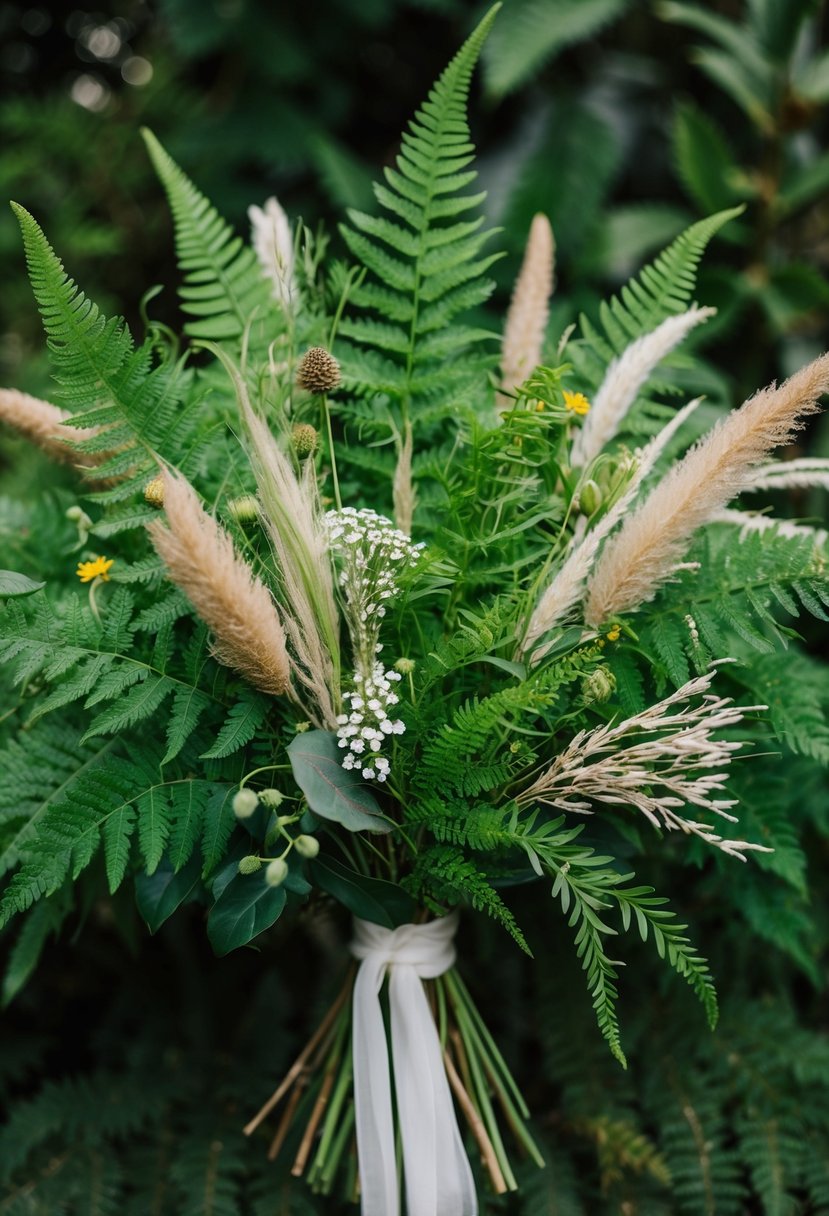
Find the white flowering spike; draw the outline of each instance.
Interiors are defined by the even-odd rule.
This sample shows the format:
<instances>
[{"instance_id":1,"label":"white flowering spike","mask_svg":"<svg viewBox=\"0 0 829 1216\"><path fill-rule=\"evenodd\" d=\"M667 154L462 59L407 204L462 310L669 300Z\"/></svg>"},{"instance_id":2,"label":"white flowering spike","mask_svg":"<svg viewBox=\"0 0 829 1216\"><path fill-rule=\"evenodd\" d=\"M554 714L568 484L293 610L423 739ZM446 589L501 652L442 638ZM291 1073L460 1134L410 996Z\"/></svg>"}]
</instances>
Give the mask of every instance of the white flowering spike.
<instances>
[{"instance_id":1,"label":"white flowering spike","mask_svg":"<svg viewBox=\"0 0 829 1216\"><path fill-rule=\"evenodd\" d=\"M294 275L294 244L289 221L285 212L275 197L270 197L262 209L254 204L247 209L252 228L252 244L264 276L273 284L273 297L285 308L289 308L296 293L296 285Z\"/></svg>"},{"instance_id":2,"label":"white flowering spike","mask_svg":"<svg viewBox=\"0 0 829 1216\"><path fill-rule=\"evenodd\" d=\"M416 564L424 546L414 543L388 519L369 509L346 508L330 512L325 517L329 546L339 559L340 569L339 581L345 600L345 613L355 658L354 689L342 693L346 711L337 718L339 748L344 751L342 766L349 770L357 769L366 780L387 781L390 769L389 760L379 754L387 739L404 732L405 724L392 713L399 700L396 688L402 678L400 671L386 669L378 657L382 648L378 638L387 603L399 590L399 575Z\"/></svg>"}]
</instances>

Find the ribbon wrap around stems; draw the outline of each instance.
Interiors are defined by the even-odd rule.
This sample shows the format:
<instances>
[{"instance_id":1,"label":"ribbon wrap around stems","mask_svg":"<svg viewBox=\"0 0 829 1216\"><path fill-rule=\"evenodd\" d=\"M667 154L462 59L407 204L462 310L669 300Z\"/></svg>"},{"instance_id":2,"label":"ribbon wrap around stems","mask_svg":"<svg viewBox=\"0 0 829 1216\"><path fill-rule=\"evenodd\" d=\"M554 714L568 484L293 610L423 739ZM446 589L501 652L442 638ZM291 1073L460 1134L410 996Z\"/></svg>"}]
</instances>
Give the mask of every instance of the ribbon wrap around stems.
<instances>
[{"instance_id":1,"label":"ribbon wrap around stems","mask_svg":"<svg viewBox=\"0 0 829 1216\"><path fill-rule=\"evenodd\" d=\"M456 913L422 925L408 924L393 930L356 918L351 953L362 962L355 981L353 1000L353 1063L356 1127L363 1216L399 1216L400 1207L388 1048L379 994L388 970L391 1036L396 1100L403 1154L407 1216L477 1216L478 1208L472 1174L457 1122L437 1030L421 980L442 975L455 961L454 937L458 919Z\"/></svg>"}]
</instances>

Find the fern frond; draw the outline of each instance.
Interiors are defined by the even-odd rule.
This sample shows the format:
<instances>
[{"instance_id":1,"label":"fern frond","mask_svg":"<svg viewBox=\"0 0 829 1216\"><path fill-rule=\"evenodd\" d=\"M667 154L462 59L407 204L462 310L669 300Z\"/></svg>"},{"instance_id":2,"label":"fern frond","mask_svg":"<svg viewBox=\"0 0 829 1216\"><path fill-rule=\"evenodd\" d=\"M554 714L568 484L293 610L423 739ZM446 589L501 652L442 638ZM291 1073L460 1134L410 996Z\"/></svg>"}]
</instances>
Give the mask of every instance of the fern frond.
<instances>
[{"instance_id":1,"label":"fern frond","mask_svg":"<svg viewBox=\"0 0 829 1216\"><path fill-rule=\"evenodd\" d=\"M686 311L691 303L696 280L696 270L707 244L723 225L741 213L743 208L739 207L719 212L692 225L609 301L602 304L599 311L599 327L582 314L579 323L580 337L567 345L567 356L590 386L597 387L612 359L622 354L631 342L652 331L670 316Z\"/></svg>"},{"instance_id":2,"label":"fern frond","mask_svg":"<svg viewBox=\"0 0 829 1216\"><path fill-rule=\"evenodd\" d=\"M144 469L154 468L154 452L170 453L170 436L176 432L180 367L168 361L153 367L154 341L149 339L137 349L123 318L107 319L70 279L37 222L19 204L12 204L21 228L31 282L41 312L57 380L61 386L59 396L73 412L72 425L102 430L98 439L81 441L80 449L90 445L116 454L96 467L96 477L121 477L129 470L138 478Z\"/></svg>"},{"instance_id":3,"label":"fern frond","mask_svg":"<svg viewBox=\"0 0 829 1216\"><path fill-rule=\"evenodd\" d=\"M461 849L445 844L438 844L420 854L414 871L405 884L415 894L424 897L435 906L443 902L457 903L466 899L476 910L485 912L503 926L525 953L532 953L511 912L477 865L465 857Z\"/></svg>"},{"instance_id":4,"label":"fern frond","mask_svg":"<svg viewBox=\"0 0 829 1216\"><path fill-rule=\"evenodd\" d=\"M168 196L175 224L178 260L185 277L180 293L183 311L194 319L185 324L185 333L205 341L240 338L253 315L277 315L254 251L239 238L173 160L150 131L145 128L142 133L152 162Z\"/></svg>"},{"instance_id":5,"label":"fern frond","mask_svg":"<svg viewBox=\"0 0 829 1216\"><path fill-rule=\"evenodd\" d=\"M499 255L481 254L493 232L480 232L483 218L458 219L480 203L482 196L461 195L477 175L469 169L475 149L469 139L466 107L472 72L497 10L497 4L477 27L439 79L404 134L395 169L386 169L386 184L374 187L378 202L393 218L375 217L354 209L348 212L350 224L340 229L351 252L369 271L369 277L351 293L350 303L383 319L344 319L339 333L359 345L357 351L346 345L341 352L345 381L364 392L383 393L401 402L406 409L432 387L445 389L446 381L429 382L429 370L438 358L451 365L461 352L496 335L454 323L457 314L488 299L494 285L483 277ZM375 366L365 355L380 350L384 360Z\"/></svg>"}]
</instances>

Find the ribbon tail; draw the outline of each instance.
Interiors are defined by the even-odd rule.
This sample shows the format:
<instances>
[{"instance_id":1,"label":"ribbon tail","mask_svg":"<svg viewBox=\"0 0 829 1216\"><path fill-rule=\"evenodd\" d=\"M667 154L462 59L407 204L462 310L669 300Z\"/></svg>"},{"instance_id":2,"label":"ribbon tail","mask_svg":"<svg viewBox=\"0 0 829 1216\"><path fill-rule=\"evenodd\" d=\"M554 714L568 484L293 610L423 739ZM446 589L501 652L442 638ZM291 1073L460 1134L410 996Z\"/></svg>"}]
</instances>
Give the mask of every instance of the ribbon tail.
<instances>
[{"instance_id":1,"label":"ribbon tail","mask_svg":"<svg viewBox=\"0 0 829 1216\"><path fill-rule=\"evenodd\" d=\"M368 957L361 964L355 981L353 997L353 1060L355 1121L360 1175L362 1216L399 1216L399 1188L397 1172L388 1049L379 994L385 971L385 963Z\"/></svg>"},{"instance_id":2,"label":"ribbon tail","mask_svg":"<svg viewBox=\"0 0 829 1216\"><path fill-rule=\"evenodd\" d=\"M457 1121L436 1027L421 980L412 967L392 967L390 983L391 1028L397 1104L403 1150L408 1216L477 1216L477 1201L472 1173Z\"/></svg>"}]
</instances>

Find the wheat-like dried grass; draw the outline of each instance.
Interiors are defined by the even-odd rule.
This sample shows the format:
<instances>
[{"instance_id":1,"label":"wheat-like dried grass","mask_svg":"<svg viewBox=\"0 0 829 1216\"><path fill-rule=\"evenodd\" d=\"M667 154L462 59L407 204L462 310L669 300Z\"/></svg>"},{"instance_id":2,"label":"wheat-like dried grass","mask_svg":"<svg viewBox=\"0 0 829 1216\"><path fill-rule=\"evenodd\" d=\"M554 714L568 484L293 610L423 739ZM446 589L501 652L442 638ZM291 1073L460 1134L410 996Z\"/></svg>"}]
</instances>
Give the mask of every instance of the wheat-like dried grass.
<instances>
[{"instance_id":1,"label":"wheat-like dried grass","mask_svg":"<svg viewBox=\"0 0 829 1216\"><path fill-rule=\"evenodd\" d=\"M159 519L147 526L153 543L166 565L172 580L186 595L212 632L214 653L222 663L244 675L255 687L274 695L283 695L291 689L291 666L286 646L285 632L270 592L235 551L231 538L201 504L193 488L185 478L166 470L162 472L167 526Z\"/></svg>"}]
</instances>

